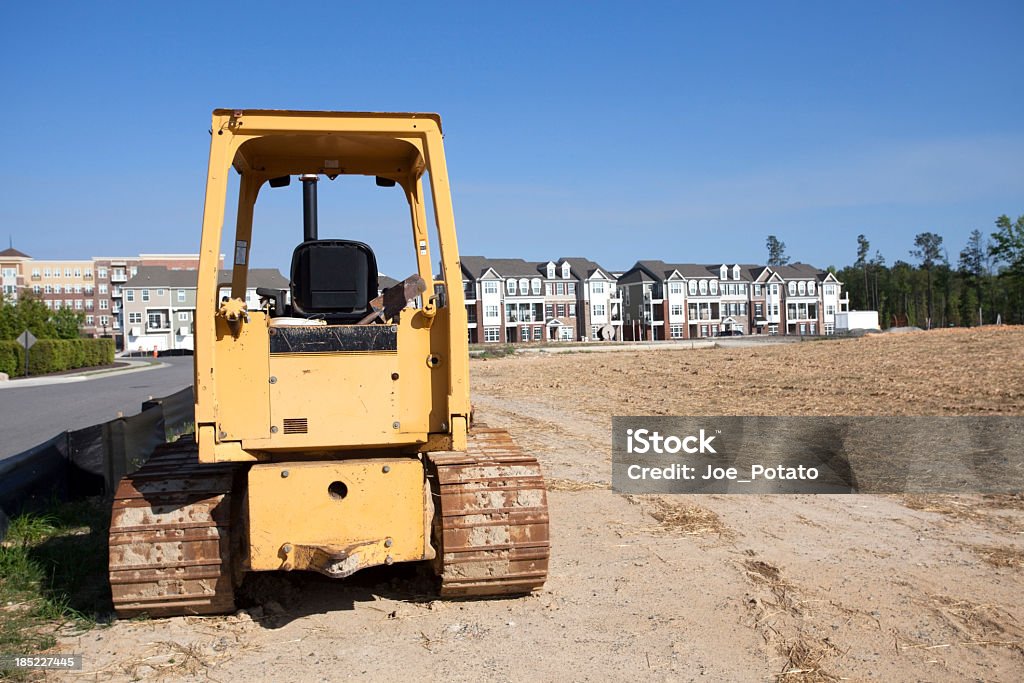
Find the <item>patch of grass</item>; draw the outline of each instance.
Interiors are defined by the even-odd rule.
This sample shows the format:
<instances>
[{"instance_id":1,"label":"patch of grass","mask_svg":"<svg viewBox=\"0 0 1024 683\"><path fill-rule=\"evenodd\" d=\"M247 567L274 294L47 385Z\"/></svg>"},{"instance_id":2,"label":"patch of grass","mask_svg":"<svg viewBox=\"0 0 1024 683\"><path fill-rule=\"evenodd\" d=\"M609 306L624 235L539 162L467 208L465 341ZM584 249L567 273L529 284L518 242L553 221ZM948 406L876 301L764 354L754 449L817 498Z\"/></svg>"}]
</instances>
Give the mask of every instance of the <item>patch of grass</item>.
<instances>
[{"instance_id":1,"label":"patch of grass","mask_svg":"<svg viewBox=\"0 0 1024 683\"><path fill-rule=\"evenodd\" d=\"M516 355L517 351L513 345L507 344L508 345L501 346L485 347L481 353L476 353L473 357L481 359L494 359L507 357Z\"/></svg>"},{"instance_id":2,"label":"patch of grass","mask_svg":"<svg viewBox=\"0 0 1024 683\"><path fill-rule=\"evenodd\" d=\"M110 613L110 595L107 580L106 544L108 512L100 499L53 505L45 514L24 514L11 521L6 539L0 547L0 652L11 654L38 654L56 645L56 630L66 625L86 629L96 626L97 620ZM2 670L0 678L27 679L31 673L24 670Z\"/></svg>"},{"instance_id":3,"label":"patch of grass","mask_svg":"<svg viewBox=\"0 0 1024 683\"><path fill-rule=\"evenodd\" d=\"M168 443L174 442L178 440L183 436L189 435L195 433L195 422L188 422L176 428L169 428L165 429L165 438Z\"/></svg>"}]
</instances>

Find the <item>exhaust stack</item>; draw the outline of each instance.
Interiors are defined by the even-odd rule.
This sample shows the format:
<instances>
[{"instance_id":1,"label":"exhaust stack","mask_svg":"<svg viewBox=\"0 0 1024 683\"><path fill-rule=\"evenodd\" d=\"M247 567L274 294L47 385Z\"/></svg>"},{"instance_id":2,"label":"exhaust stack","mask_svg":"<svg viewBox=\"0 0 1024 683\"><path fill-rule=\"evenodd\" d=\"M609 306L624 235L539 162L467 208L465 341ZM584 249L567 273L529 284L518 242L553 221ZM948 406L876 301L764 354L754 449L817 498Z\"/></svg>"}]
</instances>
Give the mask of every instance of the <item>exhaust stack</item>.
<instances>
[{"instance_id":1,"label":"exhaust stack","mask_svg":"<svg viewBox=\"0 0 1024 683\"><path fill-rule=\"evenodd\" d=\"M317 203L317 189L318 175L314 174L304 174L300 176L303 186L303 219L304 241L312 241L318 239Z\"/></svg>"}]
</instances>

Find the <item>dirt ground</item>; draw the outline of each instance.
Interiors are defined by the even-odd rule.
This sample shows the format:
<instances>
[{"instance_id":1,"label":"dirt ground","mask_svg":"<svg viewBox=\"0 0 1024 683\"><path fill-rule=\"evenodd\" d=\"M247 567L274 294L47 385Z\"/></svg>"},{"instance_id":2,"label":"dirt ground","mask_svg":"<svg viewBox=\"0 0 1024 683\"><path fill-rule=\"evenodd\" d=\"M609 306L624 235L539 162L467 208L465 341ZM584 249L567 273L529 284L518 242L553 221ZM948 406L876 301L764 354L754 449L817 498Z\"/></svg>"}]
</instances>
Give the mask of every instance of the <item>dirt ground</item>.
<instances>
[{"instance_id":1,"label":"dirt ground","mask_svg":"<svg viewBox=\"0 0 1024 683\"><path fill-rule=\"evenodd\" d=\"M247 589L260 603L233 616L130 621L63 637L59 651L84 654L84 671L53 677L71 680L308 680L424 678L443 680L601 680L634 678L673 681L1024 681L1024 498L1017 496L620 496L609 491L611 415L1024 415L1024 329L886 334L857 339L729 348L523 355L471 362L476 419L509 429L522 446L539 457L548 478L552 542L551 574L545 589L528 598L466 602L435 601L415 568L381 568L335 583L314 575L263 575Z\"/></svg>"}]
</instances>

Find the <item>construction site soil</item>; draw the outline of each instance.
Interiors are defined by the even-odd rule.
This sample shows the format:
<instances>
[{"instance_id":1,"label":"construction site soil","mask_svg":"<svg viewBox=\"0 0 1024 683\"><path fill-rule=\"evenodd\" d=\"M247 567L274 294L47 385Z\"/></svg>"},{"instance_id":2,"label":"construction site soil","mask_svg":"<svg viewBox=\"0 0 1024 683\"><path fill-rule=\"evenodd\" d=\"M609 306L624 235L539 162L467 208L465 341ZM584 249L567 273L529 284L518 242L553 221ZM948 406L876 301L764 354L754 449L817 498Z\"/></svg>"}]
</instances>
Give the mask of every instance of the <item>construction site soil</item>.
<instances>
[{"instance_id":1,"label":"construction site soil","mask_svg":"<svg viewBox=\"0 0 1024 683\"><path fill-rule=\"evenodd\" d=\"M1018 681L1024 679L1024 504L1022 496L785 495L621 496L610 491L612 415L1024 415L1024 329L993 328L875 335L854 339L707 349L625 351L607 353L525 354L470 363L477 420L508 429L524 449L538 456L548 478L552 547L551 575L544 589L526 598L477 601L440 601L416 566L380 568L337 582L306 574L266 574L248 579L240 611L233 616L124 621L78 634L65 632L57 650L84 654L84 671L53 676L70 680L390 680L406 676L442 680L898 681Z\"/></svg>"}]
</instances>

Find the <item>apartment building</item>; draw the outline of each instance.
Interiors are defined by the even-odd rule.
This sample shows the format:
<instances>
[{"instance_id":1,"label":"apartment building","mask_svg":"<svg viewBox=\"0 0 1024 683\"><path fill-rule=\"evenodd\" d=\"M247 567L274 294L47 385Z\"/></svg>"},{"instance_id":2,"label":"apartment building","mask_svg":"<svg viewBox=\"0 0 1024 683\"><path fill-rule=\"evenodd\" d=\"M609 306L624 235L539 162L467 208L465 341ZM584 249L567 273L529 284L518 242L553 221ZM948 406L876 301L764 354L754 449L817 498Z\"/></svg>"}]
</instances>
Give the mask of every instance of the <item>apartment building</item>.
<instances>
[{"instance_id":1,"label":"apartment building","mask_svg":"<svg viewBox=\"0 0 1024 683\"><path fill-rule=\"evenodd\" d=\"M194 348L194 322L198 276L195 269L174 269L163 266L139 266L135 274L122 285L122 292L124 304L125 340L124 351L178 350ZM246 303L252 309L259 309L259 297L255 294L258 287L288 290L289 282L275 269L250 269L247 282ZM231 271L220 271L219 282L230 282ZM230 288L224 288L220 294L227 295Z\"/></svg>"},{"instance_id":2,"label":"apartment building","mask_svg":"<svg viewBox=\"0 0 1024 683\"><path fill-rule=\"evenodd\" d=\"M20 292L26 285L25 271L26 263L31 261L31 257L11 247L0 252L0 296L10 301L17 301Z\"/></svg>"},{"instance_id":3,"label":"apartment building","mask_svg":"<svg viewBox=\"0 0 1024 683\"><path fill-rule=\"evenodd\" d=\"M842 284L832 274L802 263L779 267L738 264L670 264L656 260L639 261L618 279L625 312L625 338L637 340L691 339L731 334L832 334L835 329L835 314L849 305L847 299L840 299Z\"/></svg>"},{"instance_id":4,"label":"apartment building","mask_svg":"<svg viewBox=\"0 0 1024 683\"><path fill-rule=\"evenodd\" d=\"M470 343L506 342L567 341L594 338L621 338L621 305L614 276L594 262L581 258L565 258L544 262L530 262L520 259L495 259L478 256L462 256L461 261Z\"/></svg>"}]
</instances>

